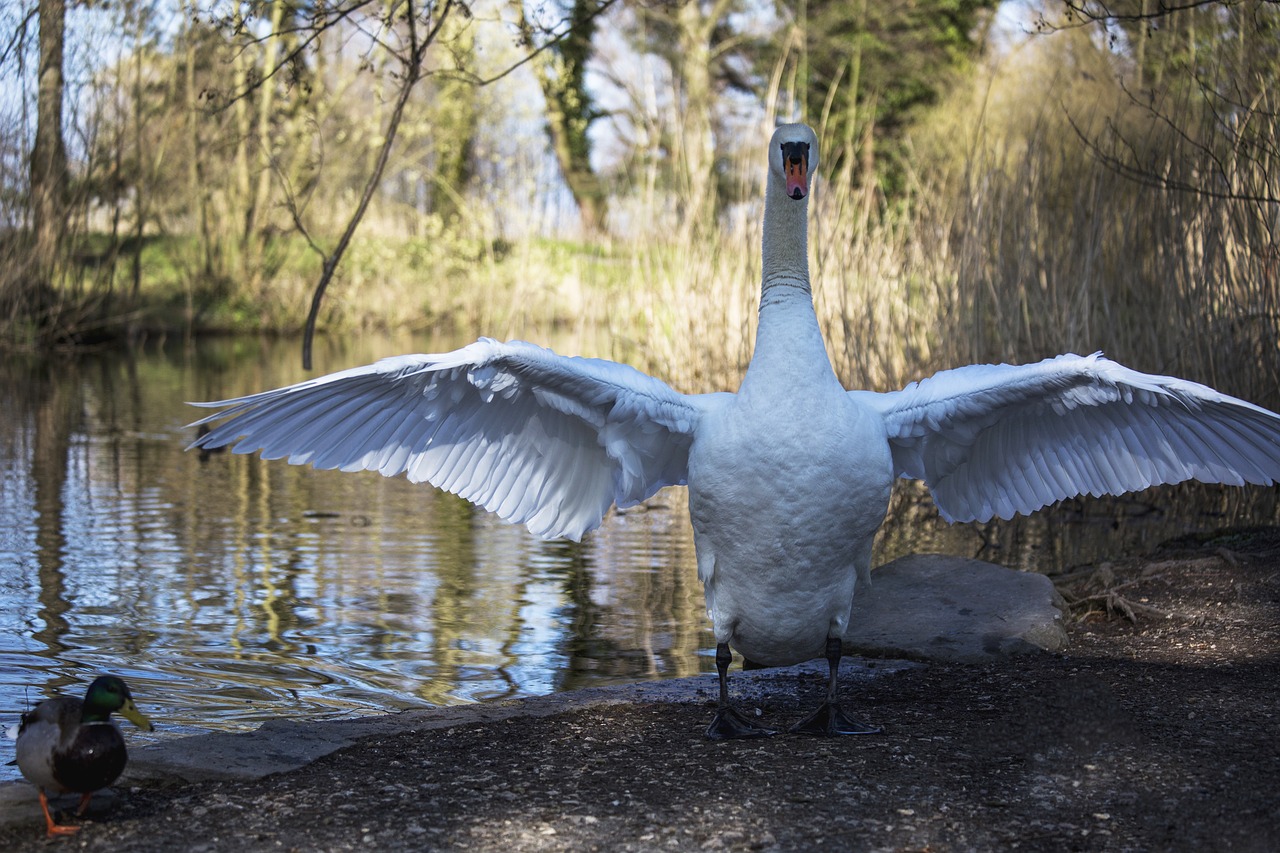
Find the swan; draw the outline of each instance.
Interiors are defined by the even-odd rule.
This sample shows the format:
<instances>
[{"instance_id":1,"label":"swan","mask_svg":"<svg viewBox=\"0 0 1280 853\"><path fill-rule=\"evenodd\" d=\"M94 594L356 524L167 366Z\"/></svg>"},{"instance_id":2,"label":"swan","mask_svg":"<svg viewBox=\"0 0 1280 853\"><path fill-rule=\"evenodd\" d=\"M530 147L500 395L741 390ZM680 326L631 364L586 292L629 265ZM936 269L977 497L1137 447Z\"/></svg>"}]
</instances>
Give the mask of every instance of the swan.
<instances>
[{"instance_id":1,"label":"swan","mask_svg":"<svg viewBox=\"0 0 1280 853\"><path fill-rule=\"evenodd\" d=\"M1270 485L1280 480L1280 415L1191 381L1140 373L1096 354L1056 356L1032 365L973 365L944 371L888 394L842 388L830 363L813 306L807 259L807 218L810 181L819 164L817 135L805 124L779 126L769 143L758 332L753 356L737 393L683 394L628 365L592 358L564 357L531 343L483 338L454 352L399 356L238 399L194 404L222 409L191 425L207 429L190 447L221 448L323 468L400 475L452 492L542 537L578 538L599 525L608 508L634 506L668 485L686 484L698 568L715 638L720 701L706 734L714 740L775 734L733 708L726 675L734 652L761 665L788 665L825 655L830 671L825 702L791 730L820 735L875 733L880 729L852 718L837 704L837 670L855 591L869 582L873 538L885 515L894 477L921 478L947 521L1006 519L1079 494L1117 494L1192 479L1213 483Z\"/></svg>"}]
</instances>

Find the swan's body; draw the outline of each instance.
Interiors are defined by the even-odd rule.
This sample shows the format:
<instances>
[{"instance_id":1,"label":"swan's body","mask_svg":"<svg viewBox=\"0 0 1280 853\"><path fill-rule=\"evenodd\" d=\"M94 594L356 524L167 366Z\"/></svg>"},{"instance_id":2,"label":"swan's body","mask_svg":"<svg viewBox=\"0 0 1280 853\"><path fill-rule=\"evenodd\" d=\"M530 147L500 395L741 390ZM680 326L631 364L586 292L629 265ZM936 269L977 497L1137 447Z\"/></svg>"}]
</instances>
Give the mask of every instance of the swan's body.
<instances>
[{"instance_id":1,"label":"swan's body","mask_svg":"<svg viewBox=\"0 0 1280 853\"><path fill-rule=\"evenodd\" d=\"M827 653L833 677L857 582L868 580L873 536L884 517L893 476L923 478L948 520L983 520L1031 512L1065 497L1120 493L1183 480L1268 485L1280 480L1280 416L1197 383L1135 372L1099 356L1064 355L1028 366L976 365L943 372L893 393L844 390L829 363L814 312L807 268L807 196L817 160L816 137L805 125L779 127L770 145L760 323L752 361L737 394L685 395L627 366L601 360L562 357L528 343L482 340L449 354L404 356L211 406L231 406L199 423L226 418L192 445L211 448L238 442L236 450L318 467L403 473L462 496L541 536L578 538L598 525L609 507L636 504L668 485L687 483L699 570L717 637L722 699L712 736L760 734L742 719L720 725L727 709L725 678L731 646L759 664L790 664ZM820 721L804 730L828 733L871 730L844 719L830 700Z\"/></svg>"},{"instance_id":2,"label":"swan's body","mask_svg":"<svg viewBox=\"0 0 1280 853\"><path fill-rule=\"evenodd\" d=\"M689 499L699 570L718 643L725 643L761 665L789 664L823 654L829 638L843 638L857 580L869 578L872 541L886 510L894 474L882 418L848 395L831 367L813 308L807 265L807 204L791 197L775 168L770 171L759 330L753 358L737 394L703 418L695 432L688 463ZM801 139L807 150L816 151L816 138Z\"/></svg>"},{"instance_id":3,"label":"swan's body","mask_svg":"<svg viewBox=\"0 0 1280 853\"><path fill-rule=\"evenodd\" d=\"M699 569L717 638L759 665L783 665L822 655L829 637L844 638L857 580L869 577L872 539L884 516L892 480L892 467L882 423L871 413L863 412L842 392L809 394L785 407L774 406L775 391L752 399L741 397L705 421L690 453L689 498ZM800 422L813 429L813 441L796 441L786 428ZM778 435L777 441L761 441L767 435Z\"/></svg>"}]
</instances>

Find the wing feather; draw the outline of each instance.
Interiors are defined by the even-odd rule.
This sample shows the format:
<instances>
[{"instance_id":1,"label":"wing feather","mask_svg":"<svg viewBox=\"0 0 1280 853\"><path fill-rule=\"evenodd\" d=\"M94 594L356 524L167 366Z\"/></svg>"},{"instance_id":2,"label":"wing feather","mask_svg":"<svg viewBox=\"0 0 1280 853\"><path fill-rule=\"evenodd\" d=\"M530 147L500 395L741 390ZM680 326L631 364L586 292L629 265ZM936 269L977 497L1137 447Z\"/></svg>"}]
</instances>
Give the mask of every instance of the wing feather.
<instances>
[{"instance_id":1,"label":"wing feather","mask_svg":"<svg viewBox=\"0 0 1280 853\"><path fill-rule=\"evenodd\" d=\"M624 365L596 359L567 358L531 344L483 339L462 349L442 354L402 356L237 399L195 405L224 408L194 423L211 427L190 446L212 448L232 444L236 453L260 452L262 457L347 471L370 470L432 484L461 496L543 536L576 538L598 525L610 506L639 503L666 485L684 484L693 432L705 413L729 395L681 395L660 381Z\"/></svg>"},{"instance_id":2,"label":"wing feather","mask_svg":"<svg viewBox=\"0 0 1280 853\"><path fill-rule=\"evenodd\" d=\"M952 520L980 520L1028 513L1066 497L1122 493L1192 479L1216 483L1269 485L1280 481L1280 415L1191 381L1137 372L1095 354L1090 356L1065 355L1030 365L977 365L951 370L887 394L850 392L884 417L898 474L926 481L943 515Z\"/></svg>"}]
</instances>

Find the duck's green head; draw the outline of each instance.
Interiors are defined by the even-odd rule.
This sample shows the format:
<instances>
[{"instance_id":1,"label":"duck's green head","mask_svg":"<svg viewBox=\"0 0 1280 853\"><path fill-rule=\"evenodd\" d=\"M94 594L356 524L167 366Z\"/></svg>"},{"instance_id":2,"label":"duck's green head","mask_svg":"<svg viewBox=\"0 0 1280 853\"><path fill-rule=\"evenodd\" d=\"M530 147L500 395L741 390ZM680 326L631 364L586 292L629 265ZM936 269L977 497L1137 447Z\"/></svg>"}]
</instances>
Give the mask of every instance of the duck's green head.
<instances>
[{"instance_id":1,"label":"duck's green head","mask_svg":"<svg viewBox=\"0 0 1280 853\"><path fill-rule=\"evenodd\" d=\"M91 683L86 694L82 710L82 722L106 722L112 712L117 712L141 728L149 731L154 728L148 718L140 712L134 703L129 690L123 680L115 676L100 676Z\"/></svg>"}]
</instances>

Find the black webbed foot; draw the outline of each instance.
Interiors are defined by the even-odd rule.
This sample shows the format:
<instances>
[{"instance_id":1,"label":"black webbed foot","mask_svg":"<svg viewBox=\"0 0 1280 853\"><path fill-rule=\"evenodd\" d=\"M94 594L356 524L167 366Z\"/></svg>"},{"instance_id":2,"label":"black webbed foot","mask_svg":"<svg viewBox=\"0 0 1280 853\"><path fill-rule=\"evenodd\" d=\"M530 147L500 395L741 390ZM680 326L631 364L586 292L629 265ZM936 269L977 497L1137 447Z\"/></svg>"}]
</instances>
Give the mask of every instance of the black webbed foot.
<instances>
[{"instance_id":1,"label":"black webbed foot","mask_svg":"<svg viewBox=\"0 0 1280 853\"><path fill-rule=\"evenodd\" d=\"M739 739L774 736L777 732L762 725L751 719L731 706L727 706L718 709L706 732L708 739L716 740Z\"/></svg>"},{"instance_id":2,"label":"black webbed foot","mask_svg":"<svg viewBox=\"0 0 1280 853\"><path fill-rule=\"evenodd\" d=\"M819 736L861 735L882 733L883 729L857 720L845 714L837 704L825 701L815 712L793 726L789 732Z\"/></svg>"}]
</instances>

